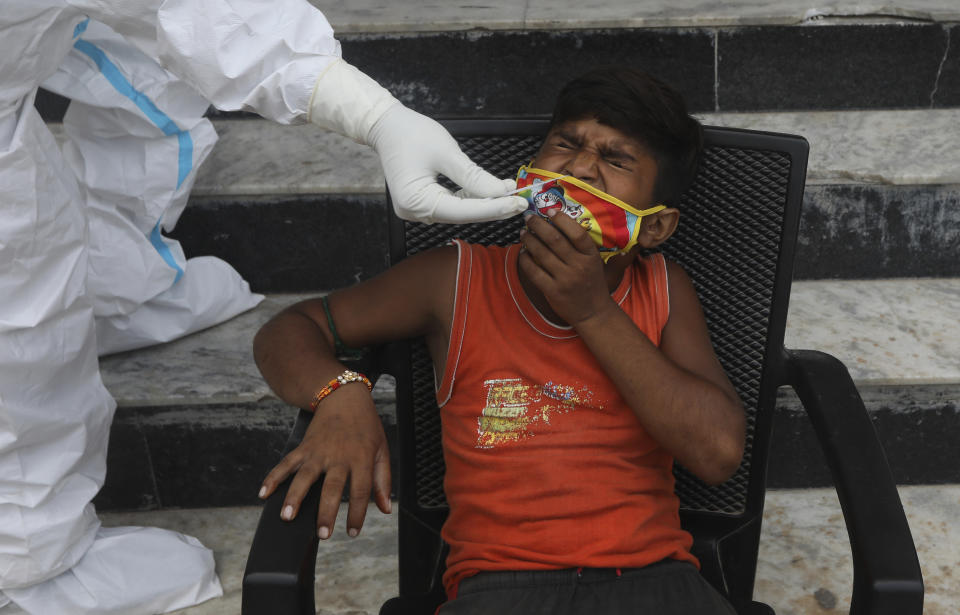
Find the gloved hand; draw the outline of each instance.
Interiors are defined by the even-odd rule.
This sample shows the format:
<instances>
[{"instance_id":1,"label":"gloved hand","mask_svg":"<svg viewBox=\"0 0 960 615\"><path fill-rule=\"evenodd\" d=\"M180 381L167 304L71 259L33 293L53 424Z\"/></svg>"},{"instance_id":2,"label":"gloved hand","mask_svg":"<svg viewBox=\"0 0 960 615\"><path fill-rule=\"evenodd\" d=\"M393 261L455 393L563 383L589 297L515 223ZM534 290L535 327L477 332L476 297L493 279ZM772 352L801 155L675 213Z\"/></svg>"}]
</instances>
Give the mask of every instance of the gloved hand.
<instances>
[{"instance_id":1,"label":"gloved hand","mask_svg":"<svg viewBox=\"0 0 960 615\"><path fill-rule=\"evenodd\" d=\"M310 105L309 121L373 147L379 155L398 217L430 223L435 222L463 223L501 219L523 212L528 204L523 197L501 196L515 187L515 181L497 179L469 160L446 130L435 121L405 107L377 83L354 67L338 59L318 79ZM459 198L438 184L436 180L440 172L463 188L463 194L479 198Z\"/></svg>"}]
</instances>

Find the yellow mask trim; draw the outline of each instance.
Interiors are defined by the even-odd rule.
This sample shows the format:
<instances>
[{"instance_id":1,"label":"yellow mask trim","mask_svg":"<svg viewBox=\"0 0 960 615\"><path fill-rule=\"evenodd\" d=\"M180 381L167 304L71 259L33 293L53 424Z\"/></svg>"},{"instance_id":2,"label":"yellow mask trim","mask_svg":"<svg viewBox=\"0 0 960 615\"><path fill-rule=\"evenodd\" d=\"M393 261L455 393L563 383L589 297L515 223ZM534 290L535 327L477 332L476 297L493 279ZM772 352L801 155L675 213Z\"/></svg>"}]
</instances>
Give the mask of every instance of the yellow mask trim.
<instances>
[{"instance_id":1,"label":"yellow mask trim","mask_svg":"<svg viewBox=\"0 0 960 615\"><path fill-rule=\"evenodd\" d=\"M564 175L526 165L520 167L519 173L525 171L553 179L561 179L574 185L635 215L641 217L660 212L667 208L662 203L643 210L634 207L624 202L613 196L593 187L579 179L568 175Z\"/></svg>"}]
</instances>

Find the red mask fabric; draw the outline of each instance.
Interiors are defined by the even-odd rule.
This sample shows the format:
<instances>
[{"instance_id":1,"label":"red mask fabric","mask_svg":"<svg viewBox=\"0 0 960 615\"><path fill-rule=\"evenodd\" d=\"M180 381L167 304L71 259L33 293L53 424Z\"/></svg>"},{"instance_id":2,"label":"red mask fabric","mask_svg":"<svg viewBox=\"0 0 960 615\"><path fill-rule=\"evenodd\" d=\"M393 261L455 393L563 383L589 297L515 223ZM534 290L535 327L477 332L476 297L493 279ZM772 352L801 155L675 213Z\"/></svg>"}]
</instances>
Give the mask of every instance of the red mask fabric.
<instances>
[{"instance_id":1,"label":"red mask fabric","mask_svg":"<svg viewBox=\"0 0 960 615\"><path fill-rule=\"evenodd\" d=\"M605 263L614 255L627 252L636 245L643 217L665 209L665 205L658 205L642 210L636 208L575 178L522 165L517 174L517 194L527 199L529 211L545 217L549 211L563 212L575 220L585 229L596 244Z\"/></svg>"}]
</instances>

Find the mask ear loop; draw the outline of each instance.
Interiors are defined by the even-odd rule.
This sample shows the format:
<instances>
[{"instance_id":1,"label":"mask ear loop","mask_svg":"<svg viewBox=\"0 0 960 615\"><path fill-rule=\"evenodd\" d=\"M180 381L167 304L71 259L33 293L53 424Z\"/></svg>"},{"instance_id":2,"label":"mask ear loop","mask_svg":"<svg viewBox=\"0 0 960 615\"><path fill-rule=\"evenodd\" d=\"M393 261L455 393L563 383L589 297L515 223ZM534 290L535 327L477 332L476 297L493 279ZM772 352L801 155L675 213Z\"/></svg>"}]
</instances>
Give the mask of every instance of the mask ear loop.
<instances>
[{"instance_id":1,"label":"mask ear loop","mask_svg":"<svg viewBox=\"0 0 960 615\"><path fill-rule=\"evenodd\" d=\"M638 219L633 232L631 235L631 242L635 242L638 241L639 235L642 228L642 222L645 217L658 213L667 207L661 203L650 208L644 210L640 210L638 215L636 213Z\"/></svg>"},{"instance_id":2,"label":"mask ear loop","mask_svg":"<svg viewBox=\"0 0 960 615\"><path fill-rule=\"evenodd\" d=\"M661 204L659 204L644 210L638 210L638 215L642 217L654 214L664 210L668 206Z\"/></svg>"},{"instance_id":3,"label":"mask ear loop","mask_svg":"<svg viewBox=\"0 0 960 615\"><path fill-rule=\"evenodd\" d=\"M659 204L644 210L638 210L639 213L629 212L637 217L636 223L633 228L630 237L627 248L613 252L601 252L601 257L605 264L611 258L616 255L625 254L637 244L642 227L642 222L645 217L658 213L666 208L664 204Z\"/></svg>"}]
</instances>

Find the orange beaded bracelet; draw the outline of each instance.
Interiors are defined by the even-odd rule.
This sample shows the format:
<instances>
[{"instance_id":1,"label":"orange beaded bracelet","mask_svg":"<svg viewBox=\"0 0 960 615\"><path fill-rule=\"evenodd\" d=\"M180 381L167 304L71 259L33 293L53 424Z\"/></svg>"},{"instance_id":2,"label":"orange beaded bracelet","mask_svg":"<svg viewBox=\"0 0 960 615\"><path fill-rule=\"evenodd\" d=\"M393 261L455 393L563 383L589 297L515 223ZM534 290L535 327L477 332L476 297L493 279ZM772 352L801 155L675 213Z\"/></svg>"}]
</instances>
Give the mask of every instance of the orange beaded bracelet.
<instances>
[{"instance_id":1,"label":"orange beaded bracelet","mask_svg":"<svg viewBox=\"0 0 960 615\"><path fill-rule=\"evenodd\" d=\"M320 402L331 393L343 385L352 382L362 382L367 386L368 390L372 390L372 384L368 378L361 373L351 370L346 370L327 384L318 392L309 407L311 411L315 411Z\"/></svg>"}]
</instances>

